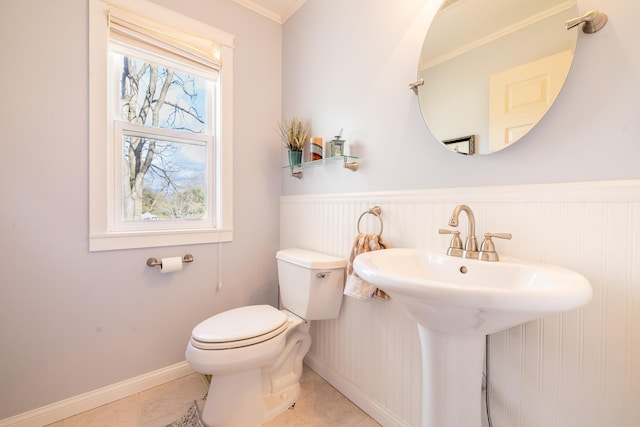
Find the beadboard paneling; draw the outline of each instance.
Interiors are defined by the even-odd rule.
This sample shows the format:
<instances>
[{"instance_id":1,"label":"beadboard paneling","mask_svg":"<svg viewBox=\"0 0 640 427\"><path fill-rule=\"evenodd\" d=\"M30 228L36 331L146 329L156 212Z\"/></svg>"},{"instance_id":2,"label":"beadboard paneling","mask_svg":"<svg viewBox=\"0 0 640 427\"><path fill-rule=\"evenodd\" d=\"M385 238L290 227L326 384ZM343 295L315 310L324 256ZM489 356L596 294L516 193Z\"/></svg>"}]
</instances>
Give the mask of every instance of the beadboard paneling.
<instances>
[{"instance_id":1,"label":"beadboard paneling","mask_svg":"<svg viewBox=\"0 0 640 427\"><path fill-rule=\"evenodd\" d=\"M636 427L640 418L640 180L521 186L463 188L417 191L285 196L281 197L281 247L297 246L348 258L360 214L376 204L382 206L383 236L389 247L416 247L445 252L449 238L438 234L438 228L445 228L453 208L460 203L468 204L475 212L477 237L488 231L513 233L512 241L496 240L499 254L560 265L578 271L591 281L594 292L593 300L582 309L543 318L491 336L490 355L490 401L494 426L595 427L599 426ZM306 361L356 403L385 425L419 426L421 414L421 362L419 340L415 324L394 301L359 301L345 297L339 319L312 323L313 344ZM377 232L379 225L375 217L367 214L361 223L362 232ZM461 234L466 235L466 222L462 219Z\"/></svg>"}]
</instances>

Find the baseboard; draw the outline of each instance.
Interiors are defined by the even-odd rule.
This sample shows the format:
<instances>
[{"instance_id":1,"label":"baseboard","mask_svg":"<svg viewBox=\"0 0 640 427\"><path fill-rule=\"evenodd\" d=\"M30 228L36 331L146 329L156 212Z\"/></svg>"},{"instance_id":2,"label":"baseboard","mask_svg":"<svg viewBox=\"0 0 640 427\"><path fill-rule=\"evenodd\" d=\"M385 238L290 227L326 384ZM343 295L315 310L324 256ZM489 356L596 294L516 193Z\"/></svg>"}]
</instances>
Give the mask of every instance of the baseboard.
<instances>
[{"instance_id":1,"label":"baseboard","mask_svg":"<svg viewBox=\"0 0 640 427\"><path fill-rule=\"evenodd\" d=\"M40 427L78 414L163 384L185 376L194 372L188 363L185 361L108 386L79 395L8 418L0 420L0 427Z\"/></svg>"},{"instance_id":2,"label":"baseboard","mask_svg":"<svg viewBox=\"0 0 640 427\"><path fill-rule=\"evenodd\" d=\"M316 358L311 354L308 353L304 360L305 364L312 369L336 389L380 424L384 426L411 427L411 425L399 418L387 408L382 405L339 373Z\"/></svg>"}]
</instances>

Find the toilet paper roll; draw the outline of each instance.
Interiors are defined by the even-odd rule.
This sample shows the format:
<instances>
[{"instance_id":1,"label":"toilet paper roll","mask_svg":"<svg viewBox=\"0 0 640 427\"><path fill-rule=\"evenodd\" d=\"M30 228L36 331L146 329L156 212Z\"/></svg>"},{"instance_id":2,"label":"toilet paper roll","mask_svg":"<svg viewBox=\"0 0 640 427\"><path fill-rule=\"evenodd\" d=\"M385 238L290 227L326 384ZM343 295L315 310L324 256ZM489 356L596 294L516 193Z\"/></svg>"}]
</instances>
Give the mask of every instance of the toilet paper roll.
<instances>
[{"instance_id":1,"label":"toilet paper roll","mask_svg":"<svg viewBox=\"0 0 640 427\"><path fill-rule=\"evenodd\" d=\"M170 257L166 258L161 258L161 266L160 268L162 274L167 273L174 272L182 270L182 266L183 262L181 257Z\"/></svg>"}]
</instances>

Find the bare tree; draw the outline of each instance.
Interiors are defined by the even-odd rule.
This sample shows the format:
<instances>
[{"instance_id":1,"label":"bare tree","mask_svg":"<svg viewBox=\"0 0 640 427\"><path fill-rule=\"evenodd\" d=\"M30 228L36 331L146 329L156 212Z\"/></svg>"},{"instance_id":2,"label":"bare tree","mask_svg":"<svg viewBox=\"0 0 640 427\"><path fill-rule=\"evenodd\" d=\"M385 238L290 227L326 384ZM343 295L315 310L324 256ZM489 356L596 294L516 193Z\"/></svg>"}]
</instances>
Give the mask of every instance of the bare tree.
<instances>
[{"instance_id":1,"label":"bare tree","mask_svg":"<svg viewBox=\"0 0 640 427\"><path fill-rule=\"evenodd\" d=\"M155 128L164 127L192 132L201 132L206 125L194 105L182 106L167 97L172 88L178 88L187 98L194 99L197 95L193 89L193 78L164 67L144 62L125 56L123 60L123 69L121 79L121 103L123 119L132 124L151 126ZM178 168L170 157L175 151L171 144L160 144L157 139L129 136L126 141L125 151L126 155L125 178L129 182L124 187L124 217L130 219L140 219L143 213L143 191L145 175L152 174L160 180L162 189L178 189L173 177ZM184 116L189 116L192 120L185 121ZM201 128L195 128L194 123Z\"/></svg>"}]
</instances>

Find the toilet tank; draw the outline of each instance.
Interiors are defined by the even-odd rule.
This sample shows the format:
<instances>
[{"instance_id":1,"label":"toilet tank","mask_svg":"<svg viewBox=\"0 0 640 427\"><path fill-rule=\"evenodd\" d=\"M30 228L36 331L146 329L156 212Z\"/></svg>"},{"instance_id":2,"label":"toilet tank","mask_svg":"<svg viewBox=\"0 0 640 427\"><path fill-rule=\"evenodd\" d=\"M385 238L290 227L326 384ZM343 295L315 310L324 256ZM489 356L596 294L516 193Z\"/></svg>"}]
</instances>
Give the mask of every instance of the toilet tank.
<instances>
[{"instance_id":1,"label":"toilet tank","mask_svg":"<svg viewBox=\"0 0 640 427\"><path fill-rule=\"evenodd\" d=\"M346 260L325 254L297 248L279 250L276 256L277 260L280 294L283 307L306 320L313 320L332 319L337 317L341 306L343 291Z\"/></svg>"}]
</instances>

